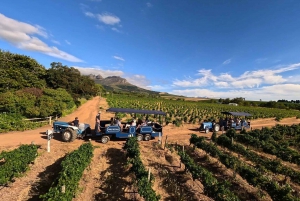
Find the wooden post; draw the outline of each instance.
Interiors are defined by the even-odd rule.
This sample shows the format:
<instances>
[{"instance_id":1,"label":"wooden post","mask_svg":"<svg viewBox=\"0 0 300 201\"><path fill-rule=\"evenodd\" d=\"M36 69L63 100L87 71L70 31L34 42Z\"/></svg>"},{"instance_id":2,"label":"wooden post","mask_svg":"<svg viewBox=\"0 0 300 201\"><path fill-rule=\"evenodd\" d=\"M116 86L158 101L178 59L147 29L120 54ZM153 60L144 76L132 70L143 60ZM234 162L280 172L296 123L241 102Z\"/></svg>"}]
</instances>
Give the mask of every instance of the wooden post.
<instances>
[{"instance_id":1,"label":"wooden post","mask_svg":"<svg viewBox=\"0 0 300 201\"><path fill-rule=\"evenodd\" d=\"M150 181L151 172L151 168L149 166L148 175L148 181Z\"/></svg>"},{"instance_id":2,"label":"wooden post","mask_svg":"<svg viewBox=\"0 0 300 201\"><path fill-rule=\"evenodd\" d=\"M167 142L167 140L168 136L166 134L165 144L164 145L164 149L165 149Z\"/></svg>"},{"instance_id":3,"label":"wooden post","mask_svg":"<svg viewBox=\"0 0 300 201\"><path fill-rule=\"evenodd\" d=\"M52 120L52 116L49 116L49 125L52 125L52 121L50 120Z\"/></svg>"},{"instance_id":4,"label":"wooden post","mask_svg":"<svg viewBox=\"0 0 300 201\"><path fill-rule=\"evenodd\" d=\"M65 193L65 186L64 184L61 188L61 192L64 193Z\"/></svg>"},{"instance_id":5,"label":"wooden post","mask_svg":"<svg viewBox=\"0 0 300 201\"><path fill-rule=\"evenodd\" d=\"M159 132L159 144L163 143L161 142L162 140L161 132Z\"/></svg>"}]
</instances>

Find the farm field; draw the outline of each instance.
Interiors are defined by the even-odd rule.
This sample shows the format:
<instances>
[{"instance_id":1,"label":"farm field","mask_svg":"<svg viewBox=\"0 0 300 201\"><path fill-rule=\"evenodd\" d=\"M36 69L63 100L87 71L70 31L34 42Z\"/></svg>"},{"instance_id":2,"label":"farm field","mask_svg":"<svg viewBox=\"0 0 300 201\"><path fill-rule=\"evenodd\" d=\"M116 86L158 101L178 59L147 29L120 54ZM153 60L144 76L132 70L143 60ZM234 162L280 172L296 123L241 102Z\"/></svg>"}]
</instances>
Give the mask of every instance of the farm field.
<instances>
[{"instance_id":1,"label":"farm field","mask_svg":"<svg viewBox=\"0 0 300 201\"><path fill-rule=\"evenodd\" d=\"M44 132L52 126L45 126L31 131L17 132L12 132L0 135L0 151L6 150L8 151L17 148L21 144L29 144L32 142L41 146L38 150L39 154L30 168L23 177L16 178L15 181L7 186L0 186L0 195L2 201L19 200L39 200L39 195L47 193L54 179L57 178L60 170L60 164L64 159L66 154L78 149L85 141L78 139L71 143L63 143L56 136L51 142L51 153L46 152L47 142ZM111 141L105 145L92 140L91 143L96 146L93 152L93 157L89 166L84 170L83 175L79 183L79 191L76 197L72 201L91 200L142 200L138 193L136 186L133 185L134 175L126 166L127 161L126 156L126 151L121 148L124 146L125 141ZM210 193L209 182L200 182L201 178L191 174L194 167L191 163L185 167L191 167L190 173L185 173L183 163L187 161L187 157L181 160L180 157L174 147L170 146L165 149L160 148L157 144L157 140L139 143L141 160L147 171L150 166L154 179L152 187L156 194L160 195L161 200L213 200L212 197L215 193ZM241 200L280 200L273 197L269 190L259 188L237 171L223 163L218 157L214 157L212 154L208 155L203 149L198 148L193 152L189 141L192 133L202 136L210 138L212 134L199 133L197 130L199 124L193 124L185 123L178 127L171 124L164 126L164 130L163 143L167 135L169 144L174 144L177 142L181 151L184 144L188 156L192 158L196 163L205 169L218 181L223 185L221 181L225 178L229 180L232 186L230 187L225 187ZM114 115L110 113L104 111L109 108L107 101L103 98L96 97L80 107L73 113L60 119L62 121L72 121L77 115L81 122L89 123L93 129L96 115L99 107L102 107L101 119L109 119ZM256 119L251 121L252 128L270 127L276 124L283 124L290 125L294 123L300 124L300 119L292 118L286 118L277 123L272 117L265 119ZM296 191L299 190L299 184L291 179L291 183L292 189L290 195L292 199L297 196ZM290 166L296 171L300 171L300 166L293 163L281 162L285 166ZM255 162L249 160L243 157L239 158L244 161L251 167ZM235 153L228 153L228 149L219 147L222 153L230 154L234 155ZM272 157L273 155L262 152L257 152L265 157ZM263 178L271 173L270 169L267 173L261 173ZM280 174L277 180L282 180L283 176ZM232 179L234 174L236 179ZM193 172L201 170L197 169ZM274 182L275 177L271 182Z\"/></svg>"}]
</instances>

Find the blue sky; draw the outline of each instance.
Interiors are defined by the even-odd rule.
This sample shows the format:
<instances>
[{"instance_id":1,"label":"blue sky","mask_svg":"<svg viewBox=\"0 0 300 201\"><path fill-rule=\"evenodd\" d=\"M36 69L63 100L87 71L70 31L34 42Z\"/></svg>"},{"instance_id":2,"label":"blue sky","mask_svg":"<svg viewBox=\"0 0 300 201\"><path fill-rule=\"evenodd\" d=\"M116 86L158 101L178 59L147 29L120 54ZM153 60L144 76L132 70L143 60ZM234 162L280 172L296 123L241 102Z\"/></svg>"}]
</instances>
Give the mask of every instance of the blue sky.
<instances>
[{"instance_id":1,"label":"blue sky","mask_svg":"<svg viewBox=\"0 0 300 201\"><path fill-rule=\"evenodd\" d=\"M0 4L0 49L30 56L48 68L51 62L61 62L65 65L77 67L83 74L100 74L104 77L115 75L126 78L130 83L147 89L192 97L232 98L237 97L244 97L249 100L271 100L286 99L291 100L300 99L300 1L286 0L246 1L232 0L226 1L174 0L170 1L164 0L125 0L33 0L29 1L11 0L2 0Z\"/></svg>"}]
</instances>

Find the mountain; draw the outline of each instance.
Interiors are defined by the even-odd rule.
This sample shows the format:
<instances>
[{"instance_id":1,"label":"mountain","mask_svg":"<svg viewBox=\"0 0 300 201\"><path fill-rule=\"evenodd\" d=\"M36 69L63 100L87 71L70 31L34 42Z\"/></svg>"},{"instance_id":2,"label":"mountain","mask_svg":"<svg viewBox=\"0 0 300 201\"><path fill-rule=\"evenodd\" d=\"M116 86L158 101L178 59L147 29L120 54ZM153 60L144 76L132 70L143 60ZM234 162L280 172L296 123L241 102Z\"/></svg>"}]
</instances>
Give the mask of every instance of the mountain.
<instances>
[{"instance_id":1,"label":"mountain","mask_svg":"<svg viewBox=\"0 0 300 201\"><path fill-rule=\"evenodd\" d=\"M141 88L131 84L124 78L122 78L119 76L111 76L104 78L100 75L89 75L89 77L95 81L95 83L101 84L107 91L126 92L132 92L141 93L154 94L158 95L160 93L158 92L157 92Z\"/></svg>"}]
</instances>

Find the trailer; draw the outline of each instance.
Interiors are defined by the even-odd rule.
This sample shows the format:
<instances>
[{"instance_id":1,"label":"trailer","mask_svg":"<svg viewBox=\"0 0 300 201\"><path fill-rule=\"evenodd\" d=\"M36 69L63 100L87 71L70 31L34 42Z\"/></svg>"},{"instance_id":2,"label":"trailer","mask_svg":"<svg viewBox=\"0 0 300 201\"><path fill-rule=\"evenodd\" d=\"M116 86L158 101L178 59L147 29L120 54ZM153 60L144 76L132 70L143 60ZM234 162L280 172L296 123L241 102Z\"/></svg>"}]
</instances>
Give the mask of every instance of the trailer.
<instances>
[{"instance_id":1,"label":"trailer","mask_svg":"<svg viewBox=\"0 0 300 201\"><path fill-rule=\"evenodd\" d=\"M96 138L97 136L101 137L101 142L105 144L106 143L110 141L112 139L126 139L130 137L137 137L138 141L148 141L157 137L163 136L162 126L158 123L154 123L152 122L148 124L145 126L132 126L130 125L126 127L126 122L121 122L122 124L122 128L118 125L111 124L111 120L101 120L100 123L100 131L96 130L95 134ZM124 108L110 108L105 111L109 112L120 113L148 114L161 115L165 116L166 114L165 112L154 110L143 110Z\"/></svg>"},{"instance_id":2,"label":"trailer","mask_svg":"<svg viewBox=\"0 0 300 201\"><path fill-rule=\"evenodd\" d=\"M247 117L252 116L251 114L244 112L231 112L225 111L220 113L226 116L226 118L224 119L222 119L218 122L213 121L211 122L204 122L200 124L199 131L204 131L205 133L209 133L210 131L217 132L220 130L227 130L232 128L238 130L249 129L250 127L250 121L246 119ZM243 119L239 119L238 117L243 117Z\"/></svg>"}]
</instances>

